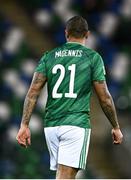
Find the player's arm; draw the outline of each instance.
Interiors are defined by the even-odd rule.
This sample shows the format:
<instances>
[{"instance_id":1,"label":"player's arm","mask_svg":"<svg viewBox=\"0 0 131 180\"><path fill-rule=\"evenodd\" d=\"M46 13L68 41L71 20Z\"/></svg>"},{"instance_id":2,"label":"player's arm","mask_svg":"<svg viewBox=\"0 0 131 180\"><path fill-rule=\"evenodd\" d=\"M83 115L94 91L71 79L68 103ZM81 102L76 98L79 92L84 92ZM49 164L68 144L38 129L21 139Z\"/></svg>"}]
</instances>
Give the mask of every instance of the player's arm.
<instances>
[{"instance_id":1,"label":"player's arm","mask_svg":"<svg viewBox=\"0 0 131 180\"><path fill-rule=\"evenodd\" d=\"M46 80L46 77L43 77L45 76L41 73L35 72L33 77L32 82L29 89L25 99L24 104L22 119L21 124L22 125L28 126L29 124L30 119L31 115L36 103L41 91L41 90L45 84Z\"/></svg>"},{"instance_id":2,"label":"player's arm","mask_svg":"<svg viewBox=\"0 0 131 180\"><path fill-rule=\"evenodd\" d=\"M38 98L42 89L45 84L47 79L46 78L42 73L35 72L33 77L32 82L29 89L24 102L23 112L21 124L20 129L18 133L16 138L19 144L23 145L24 146L28 146L26 145L30 144L30 131L28 127L29 125L30 120L32 113L33 110L36 104Z\"/></svg>"},{"instance_id":3,"label":"player's arm","mask_svg":"<svg viewBox=\"0 0 131 180\"><path fill-rule=\"evenodd\" d=\"M93 84L101 106L103 111L113 127L112 132L113 138L113 142L116 144L120 144L122 141L123 136L120 130L120 126L119 125L116 111L112 97L108 90L106 83L106 81L94 81Z\"/></svg>"}]
</instances>

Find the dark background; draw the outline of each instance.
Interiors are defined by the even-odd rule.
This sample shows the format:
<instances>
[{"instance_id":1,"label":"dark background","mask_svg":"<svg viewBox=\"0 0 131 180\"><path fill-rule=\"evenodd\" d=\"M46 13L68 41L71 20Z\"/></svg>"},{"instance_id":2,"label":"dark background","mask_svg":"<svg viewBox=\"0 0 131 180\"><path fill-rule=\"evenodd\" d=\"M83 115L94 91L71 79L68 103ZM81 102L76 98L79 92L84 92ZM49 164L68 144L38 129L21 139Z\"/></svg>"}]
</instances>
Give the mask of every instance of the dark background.
<instances>
[{"instance_id":1,"label":"dark background","mask_svg":"<svg viewBox=\"0 0 131 180\"><path fill-rule=\"evenodd\" d=\"M65 22L71 17L75 15L81 15L87 19L91 33L90 37L87 41L87 46L96 50L100 53L103 58L106 67L108 87L114 99L118 114L119 120L124 136L124 140L121 146L113 146L111 136L111 127L98 104L95 94L92 99L92 134L87 166L87 170L80 173L78 177L85 178L131 178L130 164L131 160L131 125L130 121L131 99L131 17L131 0L41 0L24 0L20 1L16 0L1 0L0 3L0 178L54 178L54 173L49 170L49 157L44 137L43 130L42 113L43 113L47 95L44 89L31 119L30 127L32 134L32 146L25 150L17 145L15 138L18 131L21 119L22 109L24 98L30 83L34 69L38 61L44 52L65 42L64 32L65 26Z\"/></svg>"}]
</instances>

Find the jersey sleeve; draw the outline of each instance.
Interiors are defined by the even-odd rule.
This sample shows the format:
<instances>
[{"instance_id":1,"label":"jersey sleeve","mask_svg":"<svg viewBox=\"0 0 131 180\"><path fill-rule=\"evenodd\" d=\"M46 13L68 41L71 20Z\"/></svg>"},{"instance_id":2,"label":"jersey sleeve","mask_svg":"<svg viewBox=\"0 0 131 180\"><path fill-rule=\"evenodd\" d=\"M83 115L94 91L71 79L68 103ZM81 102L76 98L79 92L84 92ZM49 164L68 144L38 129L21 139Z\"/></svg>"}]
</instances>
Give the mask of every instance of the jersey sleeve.
<instances>
[{"instance_id":1,"label":"jersey sleeve","mask_svg":"<svg viewBox=\"0 0 131 180\"><path fill-rule=\"evenodd\" d=\"M41 58L38 63L38 64L35 69L35 72L38 72L43 73L44 76L46 76L46 63L47 53L45 53Z\"/></svg>"},{"instance_id":2,"label":"jersey sleeve","mask_svg":"<svg viewBox=\"0 0 131 180\"><path fill-rule=\"evenodd\" d=\"M95 81L100 81L105 80L105 76L106 74L104 65L102 57L97 53L96 53L93 59L92 64L92 80Z\"/></svg>"}]
</instances>

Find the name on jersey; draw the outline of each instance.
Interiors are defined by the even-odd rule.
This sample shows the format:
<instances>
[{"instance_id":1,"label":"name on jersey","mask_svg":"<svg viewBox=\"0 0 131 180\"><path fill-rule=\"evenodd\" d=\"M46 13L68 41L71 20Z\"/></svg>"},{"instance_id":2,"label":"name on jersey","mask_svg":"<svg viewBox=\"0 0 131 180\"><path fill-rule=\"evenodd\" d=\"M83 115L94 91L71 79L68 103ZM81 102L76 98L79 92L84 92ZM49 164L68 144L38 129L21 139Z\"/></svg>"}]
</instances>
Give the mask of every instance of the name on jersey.
<instances>
[{"instance_id":1,"label":"name on jersey","mask_svg":"<svg viewBox=\"0 0 131 180\"><path fill-rule=\"evenodd\" d=\"M56 51L55 54L55 58L62 57L70 56L69 57L71 56L74 57L81 57L83 52L82 50L59 50L61 51Z\"/></svg>"}]
</instances>

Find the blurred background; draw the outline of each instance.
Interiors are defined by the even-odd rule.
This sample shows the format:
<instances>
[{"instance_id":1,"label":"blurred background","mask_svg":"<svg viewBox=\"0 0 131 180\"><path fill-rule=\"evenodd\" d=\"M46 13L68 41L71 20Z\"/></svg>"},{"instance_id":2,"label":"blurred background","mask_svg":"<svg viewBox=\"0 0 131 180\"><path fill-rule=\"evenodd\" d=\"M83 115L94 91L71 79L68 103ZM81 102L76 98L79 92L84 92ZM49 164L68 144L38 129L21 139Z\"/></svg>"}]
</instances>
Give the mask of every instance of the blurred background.
<instances>
[{"instance_id":1,"label":"blurred background","mask_svg":"<svg viewBox=\"0 0 131 180\"><path fill-rule=\"evenodd\" d=\"M32 117L30 125L32 136L32 145L28 149L24 149L18 146L15 139L20 124L24 99L31 80L34 69L43 53L48 50L60 45L65 42L64 31L66 21L71 17L75 15L81 15L87 19L91 33L90 37L87 41L87 46L96 50L102 55L106 67L107 75L107 81L109 89L114 99L118 114L119 120L124 136L124 141L121 146L113 146L111 136L111 127L106 118L103 114L94 94L91 105L92 107L92 132L90 148L88 157L87 170L79 173L78 178L131 178L130 163L131 165L131 125L130 121L131 99L131 23L131 0L43 0L0 0L0 178L54 178L55 173L49 170L49 156L45 142L43 131L42 112L43 114L47 96L46 87L42 93Z\"/></svg>"}]
</instances>

